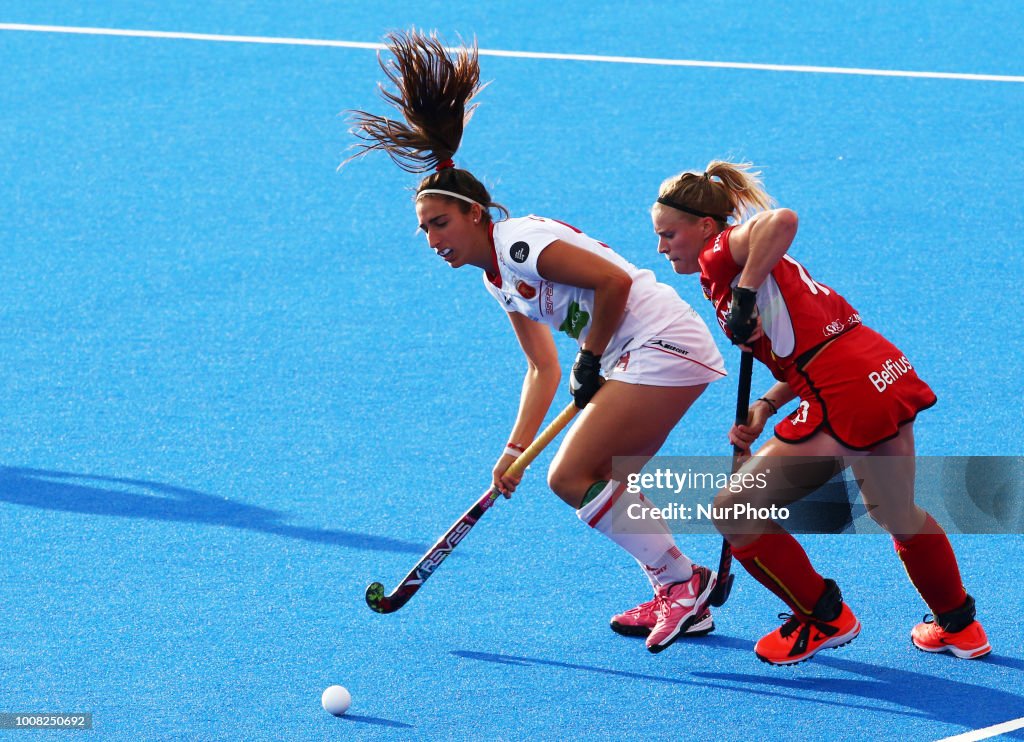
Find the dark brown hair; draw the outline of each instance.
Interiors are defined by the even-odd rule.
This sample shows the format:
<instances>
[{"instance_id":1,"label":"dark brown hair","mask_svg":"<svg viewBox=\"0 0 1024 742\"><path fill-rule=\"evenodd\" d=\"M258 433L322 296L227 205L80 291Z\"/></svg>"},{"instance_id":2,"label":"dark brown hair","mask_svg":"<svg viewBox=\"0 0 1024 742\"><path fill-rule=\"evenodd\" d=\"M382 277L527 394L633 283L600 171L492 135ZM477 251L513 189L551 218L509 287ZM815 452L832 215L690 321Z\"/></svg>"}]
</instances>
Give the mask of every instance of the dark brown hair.
<instances>
[{"instance_id":1,"label":"dark brown hair","mask_svg":"<svg viewBox=\"0 0 1024 742\"><path fill-rule=\"evenodd\" d=\"M394 58L387 62L379 55L378 60L385 74L395 87L394 92L380 87L381 96L400 112L404 122L362 111L351 111L352 133L364 143L353 145L357 151L341 165L375 150L384 150L402 170L413 173L434 172L426 176L417 187L417 193L426 189L446 190L469 198L484 207L484 217L489 220L488 208L496 208L507 218L508 210L493 201L485 186L468 171L454 167L451 162L461 143L464 126L471 118L475 108L470 102L485 85L481 85L477 45L461 46L451 52L436 35L413 30L405 33L391 33L386 37L387 49ZM458 199L448 199L458 203L462 211L468 211L471 205Z\"/></svg>"}]
</instances>

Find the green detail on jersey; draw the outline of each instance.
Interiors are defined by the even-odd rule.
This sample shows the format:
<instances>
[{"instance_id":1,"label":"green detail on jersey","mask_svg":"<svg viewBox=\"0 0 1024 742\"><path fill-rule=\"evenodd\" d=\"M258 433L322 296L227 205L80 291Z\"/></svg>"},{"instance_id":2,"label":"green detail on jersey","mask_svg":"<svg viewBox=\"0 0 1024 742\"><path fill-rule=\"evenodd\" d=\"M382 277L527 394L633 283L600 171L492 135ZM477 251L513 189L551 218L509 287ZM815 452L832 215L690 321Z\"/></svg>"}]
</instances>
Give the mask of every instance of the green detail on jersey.
<instances>
[{"instance_id":1,"label":"green detail on jersey","mask_svg":"<svg viewBox=\"0 0 1024 742\"><path fill-rule=\"evenodd\" d=\"M558 329L574 339L578 340L580 335L587 326L589 322L590 316L588 312L582 310L577 302L574 301L569 304L565 319Z\"/></svg>"}]
</instances>

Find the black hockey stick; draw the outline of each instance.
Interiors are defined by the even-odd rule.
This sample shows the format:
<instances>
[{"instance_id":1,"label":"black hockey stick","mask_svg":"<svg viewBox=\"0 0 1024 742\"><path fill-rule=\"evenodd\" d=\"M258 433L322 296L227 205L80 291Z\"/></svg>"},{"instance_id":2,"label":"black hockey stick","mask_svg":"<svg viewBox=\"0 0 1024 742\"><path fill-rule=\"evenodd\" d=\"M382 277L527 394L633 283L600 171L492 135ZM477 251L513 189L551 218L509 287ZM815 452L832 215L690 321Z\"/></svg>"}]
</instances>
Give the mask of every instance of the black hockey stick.
<instances>
[{"instance_id":1,"label":"black hockey stick","mask_svg":"<svg viewBox=\"0 0 1024 742\"><path fill-rule=\"evenodd\" d=\"M468 533L501 494L496 488L491 488L468 510L452 526L431 548L390 594L385 595L384 586L378 581L367 586L365 597L368 606L376 612L385 614L395 612L404 606ZM511 465L506 473L519 476L536 457L568 424L579 410L572 402L552 421Z\"/></svg>"},{"instance_id":2,"label":"black hockey stick","mask_svg":"<svg viewBox=\"0 0 1024 742\"><path fill-rule=\"evenodd\" d=\"M723 537L721 552L717 575L717 583L711 594L709 601L712 606L718 607L723 605L727 600L730 594L735 575L731 574L731 567L733 557L729 541ZM738 426L747 424L753 366L753 356L751 352L742 352L736 403L735 422ZM740 457L744 450L734 444L733 451L733 473L737 469Z\"/></svg>"}]
</instances>

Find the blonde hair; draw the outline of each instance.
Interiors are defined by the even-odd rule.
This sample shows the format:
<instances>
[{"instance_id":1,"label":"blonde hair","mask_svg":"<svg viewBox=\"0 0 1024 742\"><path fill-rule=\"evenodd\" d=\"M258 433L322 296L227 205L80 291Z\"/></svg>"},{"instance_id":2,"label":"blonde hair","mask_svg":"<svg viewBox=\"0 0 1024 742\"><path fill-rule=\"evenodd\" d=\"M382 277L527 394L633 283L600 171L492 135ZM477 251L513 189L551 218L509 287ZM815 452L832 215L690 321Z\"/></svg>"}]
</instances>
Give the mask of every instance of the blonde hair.
<instances>
[{"instance_id":1,"label":"blonde hair","mask_svg":"<svg viewBox=\"0 0 1024 742\"><path fill-rule=\"evenodd\" d=\"M730 218L739 223L758 211L770 208L775 202L761 184L760 171L754 171L752 163L737 163L715 160L709 163L703 173L685 172L667 179L661 184L657 201L652 208L652 212L669 207L700 217L712 217L723 227Z\"/></svg>"},{"instance_id":2,"label":"blonde hair","mask_svg":"<svg viewBox=\"0 0 1024 742\"><path fill-rule=\"evenodd\" d=\"M439 195L455 202L466 212L474 201L484 207L484 218L490 220L488 208L495 208L508 217L507 209L493 201L485 186L468 171L454 167L452 160L461 143L465 124L470 120L476 106L469 103L487 84L481 85L477 45L461 46L451 52L434 33L428 34L415 30L388 34L386 47L394 58L386 63L378 54L378 63L395 88L393 92L380 87L381 96L399 111L404 122L362 111L351 111L352 133L363 142L352 145L357 151L345 160L342 165L375 150L383 150L403 170L413 173L436 171L422 179L416 190L448 191L456 197Z\"/></svg>"}]
</instances>

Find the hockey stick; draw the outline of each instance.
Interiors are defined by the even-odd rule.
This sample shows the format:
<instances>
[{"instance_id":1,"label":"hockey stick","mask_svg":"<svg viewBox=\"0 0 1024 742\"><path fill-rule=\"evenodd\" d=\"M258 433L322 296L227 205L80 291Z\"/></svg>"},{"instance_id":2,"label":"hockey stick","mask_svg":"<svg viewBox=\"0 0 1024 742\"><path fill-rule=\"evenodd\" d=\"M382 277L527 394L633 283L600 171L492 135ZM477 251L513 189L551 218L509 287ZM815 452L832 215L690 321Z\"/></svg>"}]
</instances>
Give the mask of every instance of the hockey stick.
<instances>
[{"instance_id":1,"label":"hockey stick","mask_svg":"<svg viewBox=\"0 0 1024 742\"><path fill-rule=\"evenodd\" d=\"M365 595L366 602L371 609L382 614L392 613L402 608L469 532L486 511L490 508L501 494L499 490L492 487L468 510L451 527L432 547L389 595L385 595L384 586L379 582L374 582L367 587ZM540 453L568 425L579 409L572 402L550 423L512 464L505 473L518 477Z\"/></svg>"},{"instance_id":2,"label":"hockey stick","mask_svg":"<svg viewBox=\"0 0 1024 742\"><path fill-rule=\"evenodd\" d=\"M729 541L723 537L721 552L717 575L717 583L711 594L709 601L712 606L718 607L723 605L727 600L730 594L735 575L731 574L732 553ZM753 366L753 354L747 350L742 352L736 404L735 421L736 425L746 425L748 418L748 413ZM739 459L743 452L741 448L734 445L733 450L733 473L738 467Z\"/></svg>"}]
</instances>

